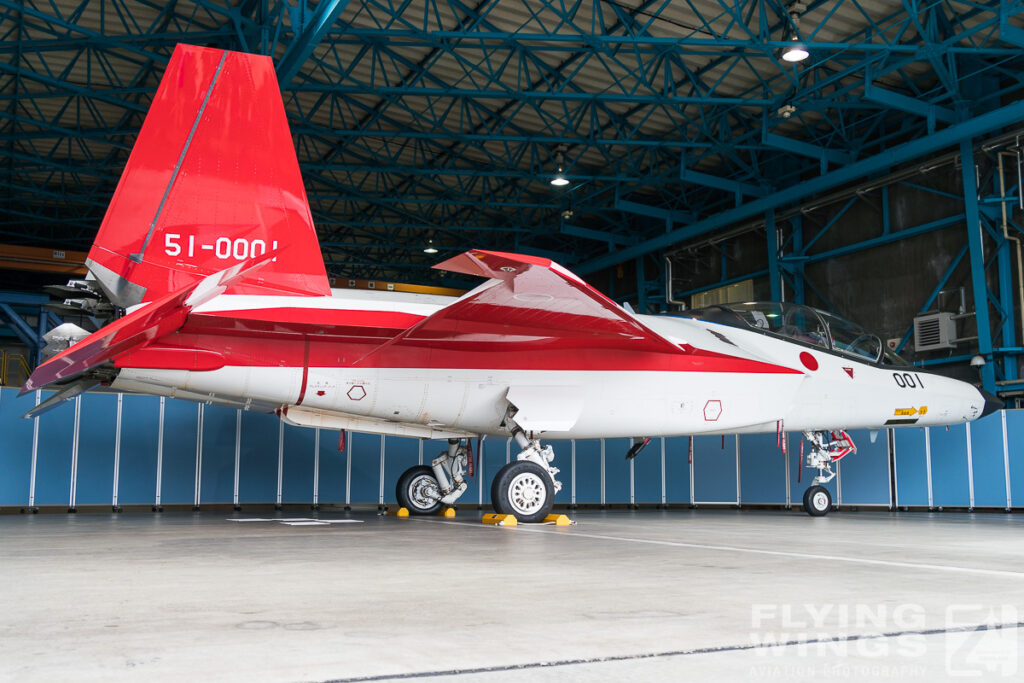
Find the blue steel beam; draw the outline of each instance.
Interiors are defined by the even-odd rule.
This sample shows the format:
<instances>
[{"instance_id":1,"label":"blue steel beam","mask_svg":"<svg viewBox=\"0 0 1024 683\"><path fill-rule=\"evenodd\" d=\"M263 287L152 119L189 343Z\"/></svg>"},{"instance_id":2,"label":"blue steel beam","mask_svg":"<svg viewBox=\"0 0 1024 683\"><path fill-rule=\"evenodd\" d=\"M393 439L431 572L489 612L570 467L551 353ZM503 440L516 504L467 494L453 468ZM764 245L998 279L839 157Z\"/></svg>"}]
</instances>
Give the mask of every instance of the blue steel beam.
<instances>
[{"instance_id":1,"label":"blue steel beam","mask_svg":"<svg viewBox=\"0 0 1024 683\"><path fill-rule=\"evenodd\" d=\"M789 151L821 161L830 162L837 165L847 164L853 160L851 153L841 150L831 149L797 140L765 131L762 136L762 142L767 146L783 150Z\"/></svg>"},{"instance_id":2,"label":"blue steel beam","mask_svg":"<svg viewBox=\"0 0 1024 683\"><path fill-rule=\"evenodd\" d=\"M949 123L956 120L956 113L951 109L922 101L918 99L906 96L884 88L879 87L870 82L865 82L864 95L865 99L882 104L891 108L908 112L928 119L930 128L934 130L934 121L941 121Z\"/></svg>"},{"instance_id":3,"label":"blue steel beam","mask_svg":"<svg viewBox=\"0 0 1024 683\"><path fill-rule=\"evenodd\" d=\"M680 165L679 179L686 183L691 183L719 189L729 192L754 197L763 197L770 193L770 188L751 184L696 171L686 168L685 156Z\"/></svg>"},{"instance_id":4,"label":"blue steel beam","mask_svg":"<svg viewBox=\"0 0 1024 683\"><path fill-rule=\"evenodd\" d=\"M635 236L629 235L622 235L609 232L591 229L568 224L563 224L560 229L561 233L569 235L612 244L628 245L635 244L638 240Z\"/></svg>"},{"instance_id":5,"label":"blue steel beam","mask_svg":"<svg viewBox=\"0 0 1024 683\"><path fill-rule=\"evenodd\" d=\"M967 236L968 240L972 287L975 306L975 314L980 354L990 359L993 347L992 342L985 270L984 247L981 220L977 198L978 190L976 179L973 145L971 139L967 138L960 142L961 165ZM992 393L996 392L994 363L989 362L982 367L981 374L983 388Z\"/></svg>"},{"instance_id":6,"label":"blue steel beam","mask_svg":"<svg viewBox=\"0 0 1024 683\"><path fill-rule=\"evenodd\" d=\"M775 220L775 210L768 210L765 215L766 246L768 258L768 274L770 286L770 297L772 301L781 301L782 297L781 284L781 276L779 268L779 254L780 250L779 235Z\"/></svg>"},{"instance_id":7,"label":"blue steel beam","mask_svg":"<svg viewBox=\"0 0 1024 683\"><path fill-rule=\"evenodd\" d=\"M1017 122L1024 118L1024 101L1019 101L944 129L930 136L911 141L829 173L735 208L610 254L592 259L575 267L576 273L587 274L703 234L812 195L890 168L903 162L937 151L966 139L992 131Z\"/></svg>"}]
</instances>

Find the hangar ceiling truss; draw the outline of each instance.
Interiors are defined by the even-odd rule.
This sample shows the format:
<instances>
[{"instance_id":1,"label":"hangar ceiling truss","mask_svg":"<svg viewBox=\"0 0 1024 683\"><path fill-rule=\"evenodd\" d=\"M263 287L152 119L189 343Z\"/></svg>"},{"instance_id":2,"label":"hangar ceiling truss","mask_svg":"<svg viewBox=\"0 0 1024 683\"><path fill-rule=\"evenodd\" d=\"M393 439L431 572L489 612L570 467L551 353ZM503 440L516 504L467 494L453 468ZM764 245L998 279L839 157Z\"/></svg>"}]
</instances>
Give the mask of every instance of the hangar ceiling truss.
<instances>
[{"instance_id":1,"label":"hangar ceiling truss","mask_svg":"<svg viewBox=\"0 0 1024 683\"><path fill-rule=\"evenodd\" d=\"M273 1L0 0L0 242L84 249L93 237L172 48L178 41L269 54L275 60L310 200L331 275L430 282L430 263L469 246L543 254L590 273L630 260L648 258L679 241L728 228L731 222L794 202L819 189L809 181L830 176L839 184L888 170L921 152L913 144L950 130L969 137L999 128L999 113L1017 102L1024 86L1022 0L803 0L797 3L779 0L320 0L316 3ZM796 36L811 57L796 64L781 59ZM548 183L560 165L570 183L558 189ZM430 241L442 254L431 257L421 251Z\"/></svg>"}]
</instances>

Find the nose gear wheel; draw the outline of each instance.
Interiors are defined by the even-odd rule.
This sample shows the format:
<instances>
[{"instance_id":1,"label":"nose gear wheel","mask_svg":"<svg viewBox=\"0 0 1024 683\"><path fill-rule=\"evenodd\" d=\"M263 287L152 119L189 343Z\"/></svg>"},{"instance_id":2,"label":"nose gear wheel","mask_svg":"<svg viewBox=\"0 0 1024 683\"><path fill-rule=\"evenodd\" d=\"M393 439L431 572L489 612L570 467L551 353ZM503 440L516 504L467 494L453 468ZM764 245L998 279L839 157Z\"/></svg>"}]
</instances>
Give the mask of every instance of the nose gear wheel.
<instances>
[{"instance_id":1,"label":"nose gear wheel","mask_svg":"<svg viewBox=\"0 0 1024 683\"><path fill-rule=\"evenodd\" d=\"M543 468L535 463L525 460L508 463L496 473L491 490L492 503L497 513L514 515L518 521L525 523L542 522L553 508L555 491L551 478Z\"/></svg>"}]
</instances>

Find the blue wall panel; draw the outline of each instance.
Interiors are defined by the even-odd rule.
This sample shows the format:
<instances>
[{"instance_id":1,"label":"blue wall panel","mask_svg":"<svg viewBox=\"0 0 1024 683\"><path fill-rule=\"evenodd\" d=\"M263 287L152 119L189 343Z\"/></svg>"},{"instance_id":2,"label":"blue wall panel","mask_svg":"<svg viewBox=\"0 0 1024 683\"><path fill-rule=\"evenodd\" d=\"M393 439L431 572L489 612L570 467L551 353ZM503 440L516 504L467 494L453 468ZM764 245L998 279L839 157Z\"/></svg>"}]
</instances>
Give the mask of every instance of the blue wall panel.
<instances>
[{"instance_id":1,"label":"blue wall panel","mask_svg":"<svg viewBox=\"0 0 1024 683\"><path fill-rule=\"evenodd\" d=\"M202 503L232 502L234 487L234 473L237 415L237 410L218 406L210 405L204 407L200 499Z\"/></svg>"},{"instance_id":2,"label":"blue wall panel","mask_svg":"<svg viewBox=\"0 0 1024 683\"><path fill-rule=\"evenodd\" d=\"M35 505L69 505L70 494L74 413L76 401L69 401L40 416L40 420L37 459L37 472ZM44 391L42 395L44 401L53 393ZM90 400L94 397L90 396L82 400Z\"/></svg>"},{"instance_id":3,"label":"blue wall panel","mask_svg":"<svg viewBox=\"0 0 1024 683\"><path fill-rule=\"evenodd\" d=\"M76 505L110 505L112 493L117 396L92 394L82 397ZM159 398L124 396L118 503L147 504L154 503L159 422ZM338 431L320 431L319 502L344 503L347 456L353 454L351 488L352 503L377 503L380 489L380 436L349 433L347 453L337 452ZM19 418L34 402L33 395L17 398L14 388L0 391L0 505L28 505L33 421ZM169 398L166 402L161 503L193 504L198 405ZM35 504L63 507L69 502L75 403L69 402L41 416ZM273 415L242 412L240 503L274 503L277 490L279 420ZM202 496L203 503L230 503L233 496L236 410L207 405L204 409ZM867 431L852 433L859 452L842 461L843 502L847 504L888 504L888 474L885 432L872 444ZM742 501L780 503L785 500L785 467L773 435L743 435L740 448ZM1006 486L1003 453L1003 415L995 415L971 424L975 506L1004 507ZM965 425L931 429L934 506L969 505ZM711 436L695 437L695 481L697 502L735 502L735 437ZM315 430L285 426L282 502L309 503L313 497ZM893 431L900 505L926 506L928 499L923 429L906 428ZM576 447L576 502L591 505L601 501L601 440L577 440ZM478 475L470 480L463 505L489 504L491 481L506 461L508 437L485 439L482 458L477 453ZM605 440L605 502L616 505L630 501L630 463L623 458L631 442L625 438ZM633 463L634 499L641 504L661 501L661 440L656 438ZM677 504L689 501L688 438L665 438L667 500ZM419 440L388 436L385 443L384 499L392 503L397 476L418 461ZM1014 507L1024 507L1024 411L1006 411L1011 486L1017 493ZM551 440L564 489L555 499L562 504L572 501L572 442ZM805 469L798 484L800 435L789 434L791 498L796 506L816 472ZM424 459L427 463L447 446L443 439L425 443ZM837 500L835 481L827 485Z\"/></svg>"},{"instance_id":4,"label":"blue wall panel","mask_svg":"<svg viewBox=\"0 0 1024 683\"><path fill-rule=\"evenodd\" d=\"M565 440L553 441L541 444L552 446L555 454L553 465L561 470L555 477L562 483L562 490L556 494L555 501L559 504L567 504L571 503L572 451L572 441ZM485 504L490 501L489 488L484 493ZM517 445L512 447L517 449L512 455L513 458L518 453Z\"/></svg>"},{"instance_id":5,"label":"blue wall panel","mask_svg":"<svg viewBox=\"0 0 1024 683\"><path fill-rule=\"evenodd\" d=\"M635 488L635 503L661 503L661 455L663 439L659 438L653 438L643 451L633 461Z\"/></svg>"},{"instance_id":6,"label":"blue wall panel","mask_svg":"<svg viewBox=\"0 0 1024 683\"><path fill-rule=\"evenodd\" d=\"M155 500L156 474L159 427L159 397L124 395L122 407L122 426L118 497L119 504L152 504Z\"/></svg>"},{"instance_id":7,"label":"blue wall panel","mask_svg":"<svg viewBox=\"0 0 1024 683\"><path fill-rule=\"evenodd\" d=\"M626 502L630 501L630 473L629 462L624 458L632 444L632 439L605 439L606 494L606 502Z\"/></svg>"},{"instance_id":8,"label":"blue wall panel","mask_svg":"<svg viewBox=\"0 0 1024 683\"><path fill-rule=\"evenodd\" d=\"M802 504L803 494L812 484L814 478L817 474L817 470L805 467L804 462L806 454L810 446L799 433L788 433L788 439L791 497L791 506L798 509ZM838 491L836 477L824 485L831 495L834 503L838 501ZM801 457L801 445L803 441L804 457Z\"/></svg>"},{"instance_id":9,"label":"blue wall panel","mask_svg":"<svg viewBox=\"0 0 1024 683\"><path fill-rule=\"evenodd\" d=\"M165 404L165 421L161 497L161 504L190 504L194 503L195 483L195 468L198 422L198 407L195 403L167 400Z\"/></svg>"},{"instance_id":10,"label":"blue wall panel","mask_svg":"<svg viewBox=\"0 0 1024 683\"><path fill-rule=\"evenodd\" d=\"M320 429L319 458L319 479L318 502L322 504L343 504L345 500L347 445L345 451L339 451L340 430Z\"/></svg>"},{"instance_id":11,"label":"blue wall panel","mask_svg":"<svg viewBox=\"0 0 1024 683\"><path fill-rule=\"evenodd\" d=\"M888 434L888 430L878 430L874 443L868 430L854 430L849 433L857 448L857 452L847 456L840 461L840 471L843 503L848 505L869 504L890 505Z\"/></svg>"},{"instance_id":12,"label":"blue wall panel","mask_svg":"<svg viewBox=\"0 0 1024 683\"><path fill-rule=\"evenodd\" d=\"M736 438L730 434L723 439L719 436L694 436L694 486L696 502L736 502Z\"/></svg>"},{"instance_id":13,"label":"blue wall panel","mask_svg":"<svg viewBox=\"0 0 1024 683\"><path fill-rule=\"evenodd\" d=\"M961 424L948 427L930 427L933 493L933 505L967 507L970 503L970 491L966 431L965 425Z\"/></svg>"},{"instance_id":14,"label":"blue wall panel","mask_svg":"<svg viewBox=\"0 0 1024 683\"><path fill-rule=\"evenodd\" d=\"M1006 483L1001 414L996 413L970 424L974 489L975 507L993 507L1006 508Z\"/></svg>"},{"instance_id":15,"label":"blue wall panel","mask_svg":"<svg viewBox=\"0 0 1024 683\"><path fill-rule=\"evenodd\" d=\"M601 499L601 482L600 478L601 456L601 440L576 440L576 499L578 504L589 503L599 503Z\"/></svg>"},{"instance_id":16,"label":"blue wall panel","mask_svg":"<svg viewBox=\"0 0 1024 683\"><path fill-rule=\"evenodd\" d=\"M418 459L418 440L414 439L391 436L385 438L385 460L384 499L386 503L396 503L396 484L401 474L409 468L417 465ZM468 487L466 492L459 501L463 503L475 502L477 494L475 478L466 477ZM475 454L476 444L474 439L473 447Z\"/></svg>"},{"instance_id":17,"label":"blue wall panel","mask_svg":"<svg viewBox=\"0 0 1024 683\"><path fill-rule=\"evenodd\" d=\"M1024 507L1024 410L1005 411L1008 449L1009 449L1010 493L1012 507L1017 508Z\"/></svg>"},{"instance_id":18,"label":"blue wall panel","mask_svg":"<svg viewBox=\"0 0 1024 683\"><path fill-rule=\"evenodd\" d=\"M350 455L352 459L351 478L351 498L353 503L378 503L380 490L380 455L381 437L377 435L350 432ZM425 445L425 461L427 451Z\"/></svg>"},{"instance_id":19,"label":"blue wall panel","mask_svg":"<svg viewBox=\"0 0 1024 683\"><path fill-rule=\"evenodd\" d=\"M276 502L279 432L280 420L274 415L243 411L239 477L239 503L271 503Z\"/></svg>"},{"instance_id":20,"label":"blue wall panel","mask_svg":"<svg viewBox=\"0 0 1024 683\"><path fill-rule=\"evenodd\" d=\"M506 464L506 450L509 439L500 437L490 436L483 441L482 480L478 472L476 478L481 480L473 484L478 487L482 485L484 504L488 504L490 500L490 487L498 470ZM570 485L566 483L566 489ZM474 496L478 495L474 491Z\"/></svg>"},{"instance_id":21,"label":"blue wall panel","mask_svg":"<svg viewBox=\"0 0 1024 683\"><path fill-rule=\"evenodd\" d=\"M672 437L665 439L666 465L666 497L668 503L689 503L690 498L689 469L689 443L690 437Z\"/></svg>"},{"instance_id":22,"label":"blue wall panel","mask_svg":"<svg viewBox=\"0 0 1024 683\"><path fill-rule=\"evenodd\" d=\"M286 425L284 433L284 453L282 479L282 503L307 503L313 500L313 491L316 436L316 429Z\"/></svg>"},{"instance_id":23,"label":"blue wall panel","mask_svg":"<svg viewBox=\"0 0 1024 683\"><path fill-rule=\"evenodd\" d=\"M893 429L894 442L897 506L928 506L928 487L925 442L925 432L923 428L904 427Z\"/></svg>"},{"instance_id":24,"label":"blue wall panel","mask_svg":"<svg viewBox=\"0 0 1024 683\"><path fill-rule=\"evenodd\" d=\"M16 389L1 388L0 393L0 505L9 506L24 506L28 504L33 430L34 420L25 420L21 416L35 405L35 393L29 394L18 398Z\"/></svg>"},{"instance_id":25,"label":"blue wall panel","mask_svg":"<svg viewBox=\"0 0 1024 683\"><path fill-rule=\"evenodd\" d=\"M785 457L778 445L776 434L752 434L740 436L740 465L741 503L765 503L786 504L786 464Z\"/></svg>"},{"instance_id":26,"label":"blue wall panel","mask_svg":"<svg viewBox=\"0 0 1024 683\"><path fill-rule=\"evenodd\" d=\"M76 495L76 505L112 504L113 488L115 453L117 396L113 394L98 394L82 401L80 418L78 472Z\"/></svg>"}]
</instances>

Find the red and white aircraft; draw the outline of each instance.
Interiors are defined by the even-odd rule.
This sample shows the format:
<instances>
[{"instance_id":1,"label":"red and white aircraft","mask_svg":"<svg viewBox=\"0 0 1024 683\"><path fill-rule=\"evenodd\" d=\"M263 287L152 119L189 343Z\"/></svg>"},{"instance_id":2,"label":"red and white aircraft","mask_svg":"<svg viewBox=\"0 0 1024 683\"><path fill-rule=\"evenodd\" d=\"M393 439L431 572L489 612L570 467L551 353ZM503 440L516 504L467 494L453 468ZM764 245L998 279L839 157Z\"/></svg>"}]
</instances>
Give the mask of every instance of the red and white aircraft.
<instances>
[{"instance_id":1,"label":"red and white aircraft","mask_svg":"<svg viewBox=\"0 0 1024 683\"><path fill-rule=\"evenodd\" d=\"M834 477L829 464L855 449L842 429L949 424L975 419L1001 406L998 400L967 383L914 370L884 348L879 339L851 324L807 307L781 304L744 304L684 317L637 315L613 302L557 263L531 256L472 250L436 265L437 269L485 277L485 283L459 298L379 291L334 291L329 287L272 64L266 57L179 45L171 59L88 258L92 286L126 314L92 334L63 325L48 338L67 347L35 370L23 391L57 384L58 392L31 415L96 386L277 412L289 424L424 438L448 438L450 447L427 466L412 467L398 480L397 499L413 513L428 513L456 501L465 490L470 438L484 434L510 434L522 450L493 480L492 502L497 511L535 522L549 513L559 484L550 446L542 446L537 436L554 439L803 431L812 444L807 462L820 472L803 500L811 514L826 514L832 502L822 483ZM630 457L646 442L639 437Z\"/></svg>"}]
</instances>

